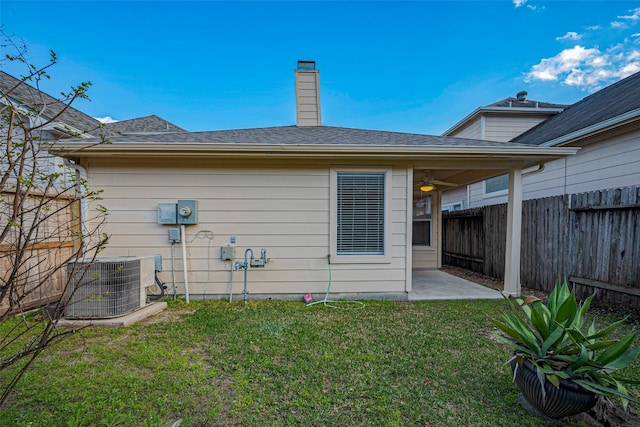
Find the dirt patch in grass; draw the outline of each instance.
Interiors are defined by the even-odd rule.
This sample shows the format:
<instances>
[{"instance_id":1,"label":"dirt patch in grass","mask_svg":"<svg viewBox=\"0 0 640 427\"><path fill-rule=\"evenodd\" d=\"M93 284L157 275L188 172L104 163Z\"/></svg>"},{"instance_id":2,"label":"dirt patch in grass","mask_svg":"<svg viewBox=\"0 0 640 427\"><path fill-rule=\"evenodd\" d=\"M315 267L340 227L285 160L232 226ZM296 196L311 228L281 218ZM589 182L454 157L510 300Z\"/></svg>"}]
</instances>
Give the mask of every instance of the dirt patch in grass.
<instances>
[{"instance_id":1,"label":"dirt patch in grass","mask_svg":"<svg viewBox=\"0 0 640 427\"><path fill-rule=\"evenodd\" d=\"M167 309L146 318L139 322L142 325L147 325L162 322L170 322L179 321L182 315L195 313L196 309L194 308Z\"/></svg>"}]
</instances>

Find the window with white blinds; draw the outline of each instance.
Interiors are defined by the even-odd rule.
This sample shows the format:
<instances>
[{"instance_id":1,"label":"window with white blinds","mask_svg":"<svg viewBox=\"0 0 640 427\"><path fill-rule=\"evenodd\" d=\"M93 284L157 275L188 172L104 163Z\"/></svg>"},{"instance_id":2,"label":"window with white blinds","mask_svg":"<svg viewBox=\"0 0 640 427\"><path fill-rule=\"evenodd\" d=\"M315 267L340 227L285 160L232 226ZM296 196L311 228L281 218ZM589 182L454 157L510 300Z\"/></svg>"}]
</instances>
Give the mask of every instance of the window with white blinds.
<instances>
[{"instance_id":1,"label":"window with white blinds","mask_svg":"<svg viewBox=\"0 0 640 427\"><path fill-rule=\"evenodd\" d=\"M385 241L385 172L337 172L336 193L337 197L336 204L337 209L336 216L337 222L336 251L337 255L384 255Z\"/></svg>"}]
</instances>

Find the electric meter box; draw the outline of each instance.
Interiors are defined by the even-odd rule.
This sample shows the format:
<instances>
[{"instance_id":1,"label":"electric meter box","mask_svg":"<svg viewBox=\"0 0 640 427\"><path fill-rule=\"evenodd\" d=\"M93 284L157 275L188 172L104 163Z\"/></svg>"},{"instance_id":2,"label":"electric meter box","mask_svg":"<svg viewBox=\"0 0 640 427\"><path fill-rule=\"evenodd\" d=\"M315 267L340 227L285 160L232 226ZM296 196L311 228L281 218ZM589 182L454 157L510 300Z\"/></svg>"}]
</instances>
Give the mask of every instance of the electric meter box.
<instances>
[{"instance_id":1,"label":"electric meter box","mask_svg":"<svg viewBox=\"0 0 640 427\"><path fill-rule=\"evenodd\" d=\"M158 224L162 224L177 225L177 204L173 203L159 203L157 206L158 220Z\"/></svg>"},{"instance_id":2,"label":"electric meter box","mask_svg":"<svg viewBox=\"0 0 640 427\"><path fill-rule=\"evenodd\" d=\"M232 260L235 258L235 247L233 246L222 246L221 249L221 260L227 261Z\"/></svg>"},{"instance_id":3,"label":"electric meter box","mask_svg":"<svg viewBox=\"0 0 640 427\"><path fill-rule=\"evenodd\" d=\"M198 201L194 200L178 200L177 207L177 220L178 224L185 224L185 225L198 223Z\"/></svg>"}]
</instances>

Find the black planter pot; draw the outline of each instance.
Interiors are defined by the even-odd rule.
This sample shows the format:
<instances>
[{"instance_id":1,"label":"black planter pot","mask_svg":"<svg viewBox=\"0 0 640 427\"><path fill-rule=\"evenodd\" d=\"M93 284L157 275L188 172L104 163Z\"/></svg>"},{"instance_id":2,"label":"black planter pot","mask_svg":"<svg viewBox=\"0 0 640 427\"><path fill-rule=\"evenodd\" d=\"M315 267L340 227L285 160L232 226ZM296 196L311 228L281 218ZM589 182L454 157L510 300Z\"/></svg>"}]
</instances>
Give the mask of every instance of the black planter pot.
<instances>
[{"instance_id":1,"label":"black planter pot","mask_svg":"<svg viewBox=\"0 0 640 427\"><path fill-rule=\"evenodd\" d=\"M515 380L525 400L534 408L542 414L550 418L555 419L575 415L588 410L596 404L597 398L595 394L571 382L560 379L560 388L556 387L548 381L544 381L544 385L546 393L546 397L543 402L540 382L535 371L535 367L525 358L523 365L518 367ZM518 361L514 358L511 362L511 369L514 370Z\"/></svg>"}]
</instances>

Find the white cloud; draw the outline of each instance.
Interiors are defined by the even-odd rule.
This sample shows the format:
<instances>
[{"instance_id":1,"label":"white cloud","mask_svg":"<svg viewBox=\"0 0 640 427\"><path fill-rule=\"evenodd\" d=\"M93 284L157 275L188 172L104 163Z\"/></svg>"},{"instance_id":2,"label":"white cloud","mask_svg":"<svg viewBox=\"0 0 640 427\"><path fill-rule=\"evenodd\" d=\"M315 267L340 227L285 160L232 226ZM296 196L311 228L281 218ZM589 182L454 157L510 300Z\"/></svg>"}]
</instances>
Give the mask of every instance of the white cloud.
<instances>
[{"instance_id":1,"label":"white cloud","mask_svg":"<svg viewBox=\"0 0 640 427\"><path fill-rule=\"evenodd\" d=\"M556 40L562 41L563 40L580 40L582 37L582 35L575 32L568 32L564 35L559 37L556 37Z\"/></svg>"},{"instance_id":2,"label":"white cloud","mask_svg":"<svg viewBox=\"0 0 640 427\"><path fill-rule=\"evenodd\" d=\"M611 28L618 29L623 29L627 28L631 25L636 24L640 19L640 8L637 8L627 11L631 14L627 15L623 15L617 16L617 20L618 19L622 21L612 21L610 24Z\"/></svg>"},{"instance_id":3,"label":"white cloud","mask_svg":"<svg viewBox=\"0 0 640 427\"><path fill-rule=\"evenodd\" d=\"M636 72L640 71L640 61L636 61L628 64L619 70L619 76L621 79L629 76L636 73Z\"/></svg>"},{"instance_id":4,"label":"white cloud","mask_svg":"<svg viewBox=\"0 0 640 427\"><path fill-rule=\"evenodd\" d=\"M562 74L570 73L585 62L591 56L598 55L599 51L595 48L587 49L581 46L577 45L570 49L565 49L557 55L551 58L542 59L540 63L532 67L531 71L527 75L527 81L533 80L552 81L559 80ZM574 76L570 79L572 82L580 79Z\"/></svg>"},{"instance_id":5,"label":"white cloud","mask_svg":"<svg viewBox=\"0 0 640 427\"><path fill-rule=\"evenodd\" d=\"M526 8L531 9L529 10L535 11L539 9L544 11L545 7L544 6L540 7L536 5L527 4L529 0L512 0L513 3L515 8L519 8L526 5Z\"/></svg>"},{"instance_id":6,"label":"white cloud","mask_svg":"<svg viewBox=\"0 0 640 427\"><path fill-rule=\"evenodd\" d=\"M628 11L632 14L630 15L617 16L618 19L631 20L629 21L637 22L640 18L640 8L636 8Z\"/></svg>"},{"instance_id":7,"label":"white cloud","mask_svg":"<svg viewBox=\"0 0 640 427\"><path fill-rule=\"evenodd\" d=\"M590 91L598 89L619 79L623 78L640 71L640 50L638 46L640 32L632 33L629 28L640 23L640 8L635 8L620 16L607 27L597 26L587 27L590 31L597 30L611 34L601 33L599 38L607 39L613 35L620 41L615 44L604 46L577 44L573 47L561 51L554 56L542 59L527 72L524 77L525 81L559 82L564 85L571 86ZM588 38L590 34L579 34L575 32L568 32L564 35L555 39L559 41L571 40L576 41Z\"/></svg>"},{"instance_id":8,"label":"white cloud","mask_svg":"<svg viewBox=\"0 0 640 427\"><path fill-rule=\"evenodd\" d=\"M114 123L119 121L112 118L110 116L106 116L101 118L99 117L95 117L95 119L99 121L101 123L105 124L110 123Z\"/></svg>"},{"instance_id":9,"label":"white cloud","mask_svg":"<svg viewBox=\"0 0 640 427\"><path fill-rule=\"evenodd\" d=\"M578 45L562 51L554 57L545 58L535 65L531 69L525 76L525 81L561 82L562 84L588 90L596 89L617 79L626 77L640 70L640 50L632 49L625 43L620 43L602 51L597 48L588 48Z\"/></svg>"}]
</instances>

